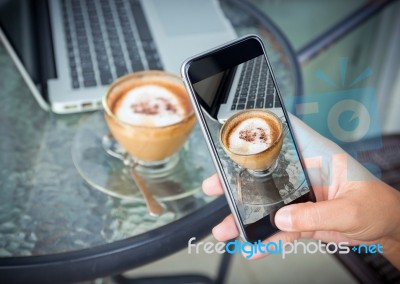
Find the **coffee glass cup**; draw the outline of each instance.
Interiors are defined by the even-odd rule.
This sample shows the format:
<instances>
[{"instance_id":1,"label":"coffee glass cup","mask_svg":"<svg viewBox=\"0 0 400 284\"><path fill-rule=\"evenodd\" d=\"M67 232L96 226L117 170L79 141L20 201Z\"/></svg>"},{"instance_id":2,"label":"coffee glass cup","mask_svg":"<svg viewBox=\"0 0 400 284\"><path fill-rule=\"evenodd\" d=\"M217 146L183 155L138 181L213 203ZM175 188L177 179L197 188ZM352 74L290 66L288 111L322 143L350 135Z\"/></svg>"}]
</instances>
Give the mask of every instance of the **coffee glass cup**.
<instances>
[{"instance_id":1,"label":"coffee glass cup","mask_svg":"<svg viewBox=\"0 0 400 284\"><path fill-rule=\"evenodd\" d=\"M255 176L263 176L270 175L276 167L278 157L281 151L283 142L283 124L279 117L271 111L260 109L254 109L241 111L233 115L227 120L225 122L220 131L220 144L229 157L240 166L246 169ZM263 139L269 142L259 151L250 151L234 149L229 142L233 135L239 135L236 130L239 125L254 118L258 118L265 122L269 129L267 133L263 132L262 128L256 126L244 129L245 133L240 133L240 137L236 137L236 139L248 139L250 145L252 140L259 139Z\"/></svg>"},{"instance_id":2,"label":"coffee glass cup","mask_svg":"<svg viewBox=\"0 0 400 284\"><path fill-rule=\"evenodd\" d=\"M110 131L114 138L134 160L138 165L138 170L145 168L151 170L164 169L172 167L178 162L179 158L178 152L189 136L196 122L195 115L185 88L182 81L178 76L162 71L155 71L151 70L129 74L118 79L111 85L103 98L103 104L105 119ZM125 113L131 109L134 121L123 119L118 115L119 110L125 106ZM139 92L136 99L128 106L124 105L126 101L120 101L125 99L131 91ZM158 88L166 90L173 98L163 96L157 97ZM143 89L150 86L151 88Z\"/></svg>"}]
</instances>

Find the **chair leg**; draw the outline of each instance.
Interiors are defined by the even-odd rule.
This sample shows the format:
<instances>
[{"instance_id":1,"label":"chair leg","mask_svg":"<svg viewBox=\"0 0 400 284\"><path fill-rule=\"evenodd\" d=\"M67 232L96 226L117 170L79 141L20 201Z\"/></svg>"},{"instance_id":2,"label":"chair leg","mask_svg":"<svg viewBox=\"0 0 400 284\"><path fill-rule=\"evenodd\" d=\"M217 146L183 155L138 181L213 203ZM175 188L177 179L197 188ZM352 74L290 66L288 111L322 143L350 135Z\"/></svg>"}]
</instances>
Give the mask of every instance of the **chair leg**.
<instances>
[{"instance_id":1,"label":"chair leg","mask_svg":"<svg viewBox=\"0 0 400 284\"><path fill-rule=\"evenodd\" d=\"M225 283L229 268L232 258L232 254L225 252L221 257L221 259L217 277L214 283L221 284Z\"/></svg>"}]
</instances>

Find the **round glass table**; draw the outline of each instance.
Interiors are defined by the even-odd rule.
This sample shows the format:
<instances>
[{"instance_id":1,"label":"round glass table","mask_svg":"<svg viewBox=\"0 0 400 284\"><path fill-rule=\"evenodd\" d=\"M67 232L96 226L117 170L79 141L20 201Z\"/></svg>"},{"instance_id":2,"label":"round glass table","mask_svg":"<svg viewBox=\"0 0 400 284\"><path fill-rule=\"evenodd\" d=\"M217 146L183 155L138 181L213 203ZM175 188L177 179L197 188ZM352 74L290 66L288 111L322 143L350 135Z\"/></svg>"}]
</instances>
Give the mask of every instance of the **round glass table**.
<instances>
[{"instance_id":1,"label":"round glass table","mask_svg":"<svg viewBox=\"0 0 400 284\"><path fill-rule=\"evenodd\" d=\"M61 115L43 111L36 102L3 45L0 45L0 99L0 224L0 282L14 281L21 282L65 282L80 281L119 273L148 263L173 253L185 247L191 237L202 238L209 234L212 228L230 212L224 197L210 198L203 195L200 189L202 179L215 172L200 132L195 130L191 138L199 143L198 147L204 147L204 156L194 159L185 169L187 173L182 191L190 191L190 194L181 194L176 198L161 199L168 210L160 217L150 216L140 195L130 195L129 190L122 188L123 194L103 190L85 179L76 164L77 137L89 137L89 129L103 129L101 112ZM273 23L247 1L221 1L221 5L239 36L250 33L258 34L265 39L265 44L283 94L302 95L301 75L295 54L286 39ZM108 158L98 158L93 164L99 167L98 175L103 185L113 182ZM77 159L94 159L96 148L95 134L85 147L87 151ZM183 153L181 159L189 159ZM118 166L112 170L118 171Z\"/></svg>"}]
</instances>

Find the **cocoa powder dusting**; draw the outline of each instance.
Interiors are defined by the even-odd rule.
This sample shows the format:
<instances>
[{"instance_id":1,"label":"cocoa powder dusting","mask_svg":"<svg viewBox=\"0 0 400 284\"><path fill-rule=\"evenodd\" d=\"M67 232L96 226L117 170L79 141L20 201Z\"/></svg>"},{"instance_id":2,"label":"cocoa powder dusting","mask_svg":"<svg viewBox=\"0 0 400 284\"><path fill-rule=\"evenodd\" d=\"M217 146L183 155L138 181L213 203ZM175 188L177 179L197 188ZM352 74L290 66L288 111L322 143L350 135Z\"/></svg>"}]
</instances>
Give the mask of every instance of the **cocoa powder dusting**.
<instances>
[{"instance_id":1,"label":"cocoa powder dusting","mask_svg":"<svg viewBox=\"0 0 400 284\"><path fill-rule=\"evenodd\" d=\"M253 129L255 128L248 128L240 131L239 134L239 138L248 142L254 142L257 138L262 141L262 142L267 143L267 136L264 129L257 127L259 128Z\"/></svg>"},{"instance_id":2,"label":"cocoa powder dusting","mask_svg":"<svg viewBox=\"0 0 400 284\"><path fill-rule=\"evenodd\" d=\"M150 115L156 115L160 113L163 109L167 112L172 114L176 114L177 113L177 109L175 105L174 105L168 100L164 98L160 97L159 97L152 101L144 101L136 103L131 104L131 108L134 113Z\"/></svg>"}]
</instances>

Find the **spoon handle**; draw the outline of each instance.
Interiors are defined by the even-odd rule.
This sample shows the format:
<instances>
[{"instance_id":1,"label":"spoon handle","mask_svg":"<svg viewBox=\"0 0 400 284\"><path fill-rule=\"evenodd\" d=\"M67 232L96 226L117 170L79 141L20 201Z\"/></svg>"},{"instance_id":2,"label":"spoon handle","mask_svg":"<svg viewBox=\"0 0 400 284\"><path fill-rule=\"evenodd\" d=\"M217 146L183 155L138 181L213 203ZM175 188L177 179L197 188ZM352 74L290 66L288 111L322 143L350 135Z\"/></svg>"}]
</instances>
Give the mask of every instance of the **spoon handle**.
<instances>
[{"instance_id":1,"label":"spoon handle","mask_svg":"<svg viewBox=\"0 0 400 284\"><path fill-rule=\"evenodd\" d=\"M150 215L155 216L159 216L163 214L164 210L164 209L158 201L154 198L153 194L152 194L142 178L139 174L138 175L132 166L130 169L131 176L139 189L143 196Z\"/></svg>"}]
</instances>

